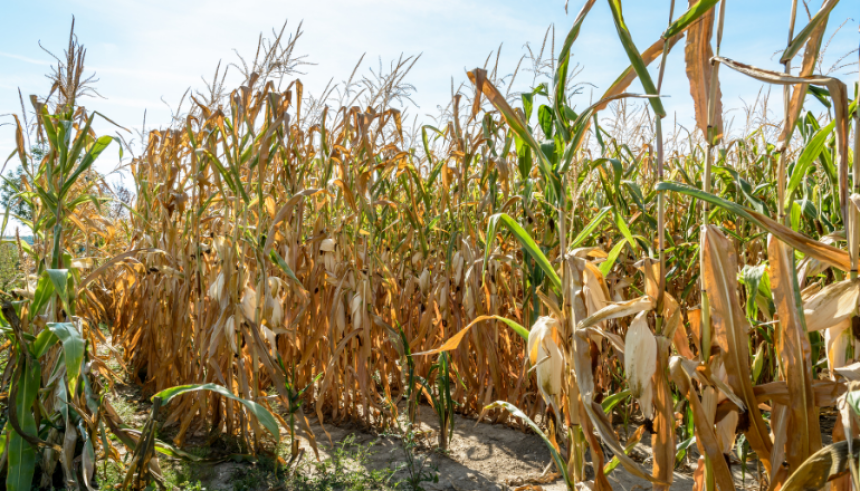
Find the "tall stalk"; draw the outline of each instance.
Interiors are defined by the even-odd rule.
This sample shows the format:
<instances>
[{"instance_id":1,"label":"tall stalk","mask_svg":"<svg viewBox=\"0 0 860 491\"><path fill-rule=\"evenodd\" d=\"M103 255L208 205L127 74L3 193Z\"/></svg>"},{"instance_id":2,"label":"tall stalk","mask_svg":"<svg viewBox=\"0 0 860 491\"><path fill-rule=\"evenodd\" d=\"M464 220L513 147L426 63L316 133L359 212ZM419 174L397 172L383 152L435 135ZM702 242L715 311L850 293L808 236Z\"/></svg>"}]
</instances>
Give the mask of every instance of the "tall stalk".
<instances>
[{"instance_id":1,"label":"tall stalk","mask_svg":"<svg viewBox=\"0 0 860 491\"><path fill-rule=\"evenodd\" d=\"M780 223L786 223L786 206L785 197L786 175L786 152L791 136L791 131L787 128L785 133L787 135L779 156L776 178L777 187L778 211L778 219ZM791 101L791 93L792 87L786 84L783 88L783 106L786 125L790 124L794 118L789 117ZM794 32L798 0L792 0L787 41L787 47L791 44L794 36ZM784 72L787 76L791 74L791 59L787 59L784 64Z\"/></svg>"},{"instance_id":2,"label":"tall stalk","mask_svg":"<svg viewBox=\"0 0 860 491\"><path fill-rule=\"evenodd\" d=\"M702 174L703 190L706 194L711 192L711 170L713 163L715 147L720 137L721 128L715 128L717 102L716 97L718 74L720 64L712 63L710 90L708 98L708 120L707 149L705 166ZM712 336L708 294L703 281L700 280L701 300L701 330L702 334L700 350L703 360L707 361L710 357ZM726 5L727 0L722 0L720 4L715 55L719 56L720 52ZM710 206L709 202L704 202L701 222L703 227L710 223ZM703 259L700 255L700 268L702 264Z\"/></svg>"}]
</instances>

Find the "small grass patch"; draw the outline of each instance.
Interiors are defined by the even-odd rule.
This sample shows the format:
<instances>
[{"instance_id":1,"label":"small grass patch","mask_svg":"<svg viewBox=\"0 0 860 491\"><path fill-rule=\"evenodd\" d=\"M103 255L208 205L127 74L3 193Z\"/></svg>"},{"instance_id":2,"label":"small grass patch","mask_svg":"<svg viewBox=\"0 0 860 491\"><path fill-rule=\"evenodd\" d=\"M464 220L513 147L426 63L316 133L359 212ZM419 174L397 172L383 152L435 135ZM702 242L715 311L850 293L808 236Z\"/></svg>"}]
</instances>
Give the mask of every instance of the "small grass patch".
<instances>
[{"instance_id":1,"label":"small grass patch","mask_svg":"<svg viewBox=\"0 0 860 491\"><path fill-rule=\"evenodd\" d=\"M119 416L122 420L127 422L131 421L135 414L136 410L134 405L123 397L112 397L111 400L111 404Z\"/></svg>"},{"instance_id":2,"label":"small grass patch","mask_svg":"<svg viewBox=\"0 0 860 491\"><path fill-rule=\"evenodd\" d=\"M195 465L188 463L181 462L169 463L166 466L162 461L162 468L164 472L164 484L168 490L195 491L203 491L208 489L199 479L195 479ZM96 467L95 480L100 490L122 489L122 484L125 477L125 473L121 466L114 462L107 462Z\"/></svg>"},{"instance_id":3,"label":"small grass patch","mask_svg":"<svg viewBox=\"0 0 860 491\"><path fill-rule=\"evenodd\" d=\"M418 489L396 479L394 468L372 469L371 462L373 442L363 445L355 443L354 437L350 436L335 446L330 456L319 462L313 461L302 462L295 468L288 469L280 463L276 464L271 457L260 456L257 462L236 462L228 455L221 461L195 463L162 459L161 464L167 489L187 491L210 491L219 490L242 491L354 491L370 490L385 491ZM97 475L100 489L115 489L121 484L124 477L118 465L111 463L98 467ZM199 456L214 458L208 447L186 450Z\"/></svg>"},{"instance_id":4,"label":"small grass patch","mask_svg":"<svg viewBox=\"0 0 860 491\"><path fill-rule=\"evenodd\" d=\"M284 483L284 489L300 491L322 491L333 490L358 491L367 489L378 490L399 489L398 482L393 482L394 470L390 469L372 469L370 465L371 448L374 442L364 445L354 443L354 436L350 436L336 445L331 456L320 462L312 462L304 466L291 479Z\"/></svg>"}]
</instances>

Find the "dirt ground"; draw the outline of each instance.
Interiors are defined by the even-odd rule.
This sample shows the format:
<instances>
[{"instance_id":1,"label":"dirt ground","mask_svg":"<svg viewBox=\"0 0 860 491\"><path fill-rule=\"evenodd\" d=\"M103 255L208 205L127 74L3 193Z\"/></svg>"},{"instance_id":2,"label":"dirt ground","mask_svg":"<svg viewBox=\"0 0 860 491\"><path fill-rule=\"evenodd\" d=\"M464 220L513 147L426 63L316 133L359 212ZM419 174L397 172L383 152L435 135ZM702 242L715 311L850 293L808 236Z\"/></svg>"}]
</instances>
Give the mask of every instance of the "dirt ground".
<instances>
[{"instance_id":1,"label":"dirt ground","mask_svg":"<svg viewBox=\"0 0 860 491\"><path fill-rule=\"evenodd\" d=\"M513 490L541 476L552 459L542 438L506 426L483 423L457 415L455 419L455 429L446 454L433 450L436 446L438 427L432 407L420 406L418 419L420 423L416 431L420 445L413 451L417 456L427 458L427 468L438 472L438 483L423 483L422 487L428 491ZM332 454L333 447L350 439L352 444L369 446L370 452L364 463L365 469L357 468L356 472L398 467L406 459L403 447L396 438L375 433L357 425L325 425L325 429L309 416L322 459ZM267 491L271 489L263 483L249 488L247 482L240 486L236 484L236 476L244 474L254 465L247 463L221 462L192 464L192 478L200 482L207 491ZM142 426L148 412L148 402L141 398L137 386L121 384L111 399L114 404L126 408L128 423L136 427ZM627 491L651 489L651 485L619 466L607 477L615 490ZM691 447L692 454L682 466L683 472L675 472L671 490L691 490L693 485L692 472L696 461L695 448ZM755 473L756 463L748 463L748 470L745 476L739 464L731 465L738 489L760 489ZM630 453L646 470L651 471L649 439L648 435ZM561 491L566 487L561 479L554 482L542 482L534 490ZM315 460L309 442L300 435L305 461ZM289 433L282 427L281 442L289 442ZM395 479L405 477L401 471L395 475Z\"/></svg>"},{"instance_id":2,"label":"dirt ground","mask_svg":"<svg viewBox=\"0 0 860 491\"><path fill-rule=\"evenodd\" d=\"M552 459L543 440L536 435L526 433L501 425L478 423L474 420L456 416L454 436L451 440L447 456L431 451L431 462L438 467L439 482L423 485L428 490L463 491L468 490L509 490L521 486L529 479L539 477ZM609 475L609 480L615 490L631 491L635 489L651 489L651 485L619 466ZM391 439L382 439L374 445L376 451L370 463L374 466L383 467L402 459L402 454ZM355 435L356 442L366 443L375 440L375 436L355 428L326 426L334 441L339 441L351 435ZM438 429L432 409L428 407L421 407L421 430L430 432L427 437L435 442ZM739 464L732 467L735 475L738 489L758 489L758 483L754 475L747 474L745 482ZM692 490L693 481L691 473L676 473L671 490ZM633 451L638 460L643 460L645 469L650 470L650 447L641 443ZM545 491L561 491L566 489L562 479L551 483L539 484ZM318 425L312 425L318 442L327 442Z\"/></svg>"},{"instance_id":3,"label":"dirt ground","mask_svg":"<svg viewBox=\"0 0 860 491\"><path fill-rule=\"evenodd\" d=\"M435 446L438 427L433 419L434 415L431 408L422 406L419 431L428 442L415 452L428 457L429 465L438 471L439 483L422 483L423 488L430 491L512 490L529 483L529 479L539 478L550 462L550 455L544 443L537 435L529 434L501 425L477 423L473 420L456 416L454 435L447 454L427 450L431 445ZM371 453L365 465L368 469L396 468L404 459L404 452L395 438L374 434L354 425L348 426L326 425L325 429L335 445L350 438L358 445L370 445ZM220 463L216 464L198 464L208 468L198 468L194 474L208 491L231 491L235 489L234 476L249 464ZM631 491L639 489L651 489L651 485L618 466L609 476L609 480L615 490ZM739 464L733 468L738 489L759 489L755 474L747 474L745 480ZM312 423L311 427L314 432L323 458L331 453L332 446L320 425ZM676 472L671 490L692 490L693 483L691 472ZM635 458L641 461L646 469L650 470L650 447L640 443L633 451ZM539 488L548 491L561 491L566 489L562 480L539 484ZM306 449L305 459L313 459L313 454L307 441L302 439L302 447ZM285 431L281 437L287 442L288 436ZM750 471L755 472L753 463Z\"/></svg>"}]
</instances>

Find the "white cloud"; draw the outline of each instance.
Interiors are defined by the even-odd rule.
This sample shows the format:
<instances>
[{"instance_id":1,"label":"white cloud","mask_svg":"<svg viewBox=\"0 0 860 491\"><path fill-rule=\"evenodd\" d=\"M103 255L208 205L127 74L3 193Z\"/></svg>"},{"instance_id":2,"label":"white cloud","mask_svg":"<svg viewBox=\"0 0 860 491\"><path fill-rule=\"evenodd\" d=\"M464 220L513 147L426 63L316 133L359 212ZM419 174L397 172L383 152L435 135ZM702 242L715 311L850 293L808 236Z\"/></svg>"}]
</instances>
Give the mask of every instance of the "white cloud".
<instances>
[{"instance_id":1,"label":"white cloud","mask_svg":"<svg viewBox=\"0 0 860 491\"><path fill-rule=\"evenodd\" d=\"M54 64L49 61L31 58L28 57L10 53L0 52L0 57L3 57L12 59L35 65L46 66L50 66Z\"/></svg>"}]
</instances>

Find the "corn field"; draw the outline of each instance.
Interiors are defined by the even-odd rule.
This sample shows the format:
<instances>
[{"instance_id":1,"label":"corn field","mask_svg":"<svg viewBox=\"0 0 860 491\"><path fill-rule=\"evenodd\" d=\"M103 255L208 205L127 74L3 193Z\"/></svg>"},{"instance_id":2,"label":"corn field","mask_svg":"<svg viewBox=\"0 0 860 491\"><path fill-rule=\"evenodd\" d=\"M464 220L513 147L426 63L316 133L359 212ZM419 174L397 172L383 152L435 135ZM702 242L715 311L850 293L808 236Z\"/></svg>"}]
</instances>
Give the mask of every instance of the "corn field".
<instances>
[{"instance_id":1,"label":"corn field","mask_svg":"<svg viewBox=\"0 0 860 491\"><path fill-rule=\"evenodd\" d=\"M554 81L521 94L503 94L497 68L486 66L467 72L472 85L455 94L443 119L434 125L408 125L397 108L398 90L415 59L403 59L351 101L305 97L302 82L290 76L296 61L292 36L261 41L255 59L242 61L243 84L230 92L217 72L207 93L187 94L190 107L167 128L150 131L129 165L135 199L112 216L116 201L92 167L105 149L127 148L126 129L81 104L91 82L84 74L85 51L73 36L55 72L49 98L33 98L15 119L16 159L26 170L17 197L30 207L34 245L15 239L23 284L2 305L2 471L9 491L53 486L57 474L67 489L93 489L97 462L121 462L128 490L163 486L159 458L192 458L183 449L192 434L235 438L250 456L271 453L285 427L291 457L299 456L299 435L318 451L308 418L327 424L358 422L382 429L400 418L414 419L417 404L432 404L442 423L438 446L447 447L453 412L534 432L546 440L557 476L572 489L611 490L607 476L619 466L655 489L669 489L676 466L691 457L697 490L735 490L729 460L760 469L761 490L847 490L860 482L857 468L860 379L860 278L860 115L856 85L814 72L834 0L826 0L803 26L795 0L779 73L720 56L724 26L732 24L724 0L672 1L665 30L645 49L634 45L618 0L608 0L615 28L631 66L588 108L571 107L568 78L571 53L595 0L585 0L555 60ZM727 69L782 90L785 120L730 137L725 131L719 74ZM683 49L697 126L687 137L665 127L661 88L668 53ZM106 396L119 379L133 380L154 403L144 427L133 428L120 418ZM623 137L606 119L610 111L635 103L646 106L636 137ZM649 467L628 456L632 447L649 437L653 455ZM116 136L95 134L94 120L118 126ZM827 415L836 419L830 435L819 423ZM156 437L156 428L172 430L170 442ZM637 79L645 93L627 92Z\"/></svg>"}]
</instances>

